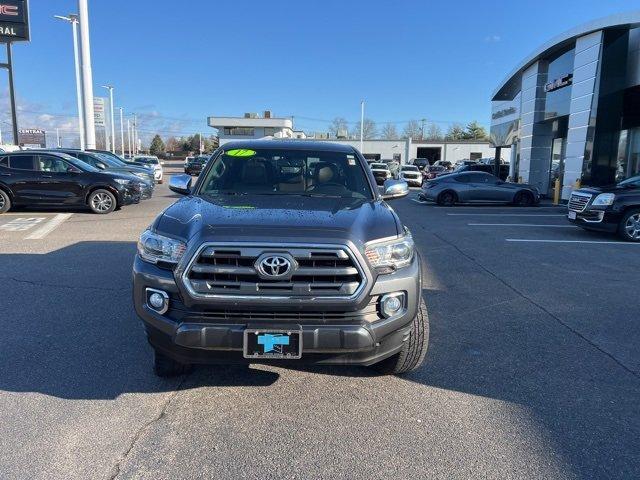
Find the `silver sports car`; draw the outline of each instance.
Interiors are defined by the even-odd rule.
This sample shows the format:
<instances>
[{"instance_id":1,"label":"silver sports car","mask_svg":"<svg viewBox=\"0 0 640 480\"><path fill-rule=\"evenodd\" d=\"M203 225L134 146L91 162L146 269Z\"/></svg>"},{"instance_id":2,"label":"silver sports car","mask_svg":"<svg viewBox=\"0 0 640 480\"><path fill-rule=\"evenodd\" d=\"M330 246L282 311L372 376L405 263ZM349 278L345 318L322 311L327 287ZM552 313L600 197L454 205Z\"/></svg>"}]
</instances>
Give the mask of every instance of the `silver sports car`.
<instances>
[{"instance_id":1,"label":"silver sports car","mask_svg":"<svg viewBox=\"0 0 640 480\"><path fill-rule=\"evenodd\" d=\"M453 205L457 203L510 203L522 206L530 206L540 203L540 194L537 188L526 184L505 182L490 174L482 172L463 172L440 176L425 183L419 196L420 200L427 201L434 201L441 205Z\"/></svg>"}]
</instances>

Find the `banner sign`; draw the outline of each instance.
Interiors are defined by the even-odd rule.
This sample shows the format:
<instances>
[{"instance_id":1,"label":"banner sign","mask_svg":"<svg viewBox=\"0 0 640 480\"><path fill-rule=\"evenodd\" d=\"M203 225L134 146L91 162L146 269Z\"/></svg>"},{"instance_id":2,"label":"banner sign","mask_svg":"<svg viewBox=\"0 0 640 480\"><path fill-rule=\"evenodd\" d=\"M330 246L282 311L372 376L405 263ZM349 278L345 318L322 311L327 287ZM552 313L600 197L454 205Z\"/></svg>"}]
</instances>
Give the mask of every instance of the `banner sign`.
<instances>
[{"instance_id":1,"label":"banner sign","mask_svg":"<svg viewBox=\"0 0 640 480\"><path fill-rule=\"evenodd\" d=\"M28 0L0 0L0 43L9 43L17 41L27 41L30 39L28 6Z\"/></svg>"},{"instance_id":2,"label":"banner sign","mask_svg":"<svg viewBox=\"0 0 640 480\"><path fill-rule=\"evenodd\" d=\"M105 110L106 98L102 97L94 97L94 121L95 127L106 127L106 112Z\"/></svg>"},{"instance_id":3,"label":"banner sign","mask_svg":"<svg viewBox=\"0 0 640 480\"><path fill-rule=\"evenodd\" d=\"M21 147L32 148L46 148L46 131L39 129L22 129L18 131L18 142Z\"/></svg>"}]
</instances>

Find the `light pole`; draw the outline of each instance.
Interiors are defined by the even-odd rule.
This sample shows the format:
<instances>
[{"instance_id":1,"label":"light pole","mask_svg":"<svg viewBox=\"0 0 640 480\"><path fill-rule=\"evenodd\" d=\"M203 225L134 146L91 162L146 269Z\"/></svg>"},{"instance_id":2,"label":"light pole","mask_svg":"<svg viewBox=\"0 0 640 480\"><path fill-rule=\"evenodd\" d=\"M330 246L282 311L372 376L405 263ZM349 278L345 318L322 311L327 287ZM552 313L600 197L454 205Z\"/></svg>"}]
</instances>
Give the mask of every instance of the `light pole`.
<instances>
[{"instance_id":1,"label":"light pole","mask_svg":"<svg viewBox=\"0 0 640 480\"><path fill-rule=\"evenodd\" d=\"M101 86L109 91L110 107L110 113L111 135L111 150L115 155L115 133L114 118L114 114L113 93L114 87L110 85Z\"/></svg>"},{"instance_id":2,"label":"light pole","mask_svg":"<svg viewBox=\"0 0 640 480\"><path fill-rule=\"evenodd\" d=\"M130 121L131 120L127 119L127 129L128 147L128 151L130 159L132 157L131 146L131 126Z\"/></svg>"},{"instance_id":3,"label":"light pole","mask_svg":"<svg viewBox=\"0 0 640 480\"><path fill-rule=\"evenodd\" d=\"M134 114L133 125L132 124L133 143L134 155L137 155L138 151L137 142L137 114Z\"/></svg>"},{"instance_id":4,"label":"light pole","mask_svg":"<svg viewBox=\"0 0 640 480\"><path fill-rule=\"evenodd\" d=\"M78 17L80 32L81 69L82 73L84 114L86 143L87 148L92 149L96 149L95 132L95 124L93 100L94 100L91 60L89 28L88 7L87 0L78 0L78 8L79 12Z\"/></svg>"},{"instance_id":5,"label":"light pole","mask_svg":"<svg viewBox=\"0 0 640 480\"><path fill-rule=\"evenodd\" d=\"M121 150L122 156L124 159L124 131L123 112L123 108L119 106L120 118L120 123L121 143Z\"/></svg>"},{"instance_id":6,"label":"light pole","mask_svg":"<svg viewBox=\"0 0 640 480\"><path fill-rule=\"evenodd\" d=\"M57 15L53 17L55 18L69 22L72 26L73 38L73 44L75 68L76 88L77 98L78 118L79 128L80 146L81 150L85 150L85 127L82 86L79 55L78 36L78 16L75 14L71 14L65 17Z\"/></svg>"}]
</instances>

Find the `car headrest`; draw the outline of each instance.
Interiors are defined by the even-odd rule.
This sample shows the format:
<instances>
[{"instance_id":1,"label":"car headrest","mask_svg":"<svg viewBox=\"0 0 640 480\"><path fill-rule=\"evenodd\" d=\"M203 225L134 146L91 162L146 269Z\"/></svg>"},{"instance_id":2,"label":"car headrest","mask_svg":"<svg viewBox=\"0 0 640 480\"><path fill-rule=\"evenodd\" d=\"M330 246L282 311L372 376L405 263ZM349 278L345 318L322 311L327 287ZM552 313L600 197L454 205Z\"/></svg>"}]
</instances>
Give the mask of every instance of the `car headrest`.
<instances>
[{"instance_id":1,"label":"car headrest","mask_svg":"<svg viewBox=\"0 0 640 480\"><path fill-rule=\"evenodd\" d=\"M316 165L315 174L315 179L317 183L325 183L330 182L336 179L337 175L337 169L335 164L326 162L321 162Z\"/></svg>"}]
</instances>

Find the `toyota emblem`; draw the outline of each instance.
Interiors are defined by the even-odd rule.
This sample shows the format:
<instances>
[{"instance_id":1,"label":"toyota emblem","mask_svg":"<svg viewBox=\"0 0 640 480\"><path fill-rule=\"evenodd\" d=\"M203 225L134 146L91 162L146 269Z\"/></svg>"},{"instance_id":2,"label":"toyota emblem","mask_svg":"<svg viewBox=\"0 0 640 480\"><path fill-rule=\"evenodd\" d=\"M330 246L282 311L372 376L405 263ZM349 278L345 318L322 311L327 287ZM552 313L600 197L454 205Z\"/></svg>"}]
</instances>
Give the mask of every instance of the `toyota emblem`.
<instances>
[{"instance_id":1,"label":"toyota emblem","mask_svg":"<svg viewBox=\"0 0 640 480\"><path fill-rule=\"evenodd\" d=\"M278 255L270 255L264 257L259 263L259 269L262 274L269 277L283 277L289 274L292 268L292 263L288 258Z\"/></svg>"}]
</instances>

